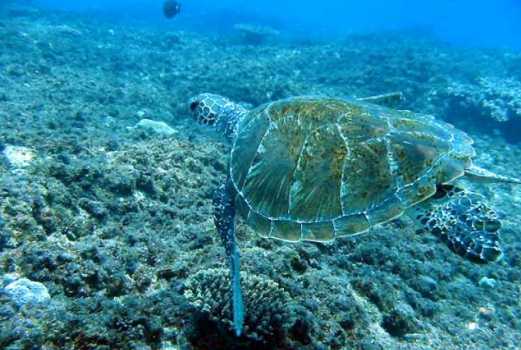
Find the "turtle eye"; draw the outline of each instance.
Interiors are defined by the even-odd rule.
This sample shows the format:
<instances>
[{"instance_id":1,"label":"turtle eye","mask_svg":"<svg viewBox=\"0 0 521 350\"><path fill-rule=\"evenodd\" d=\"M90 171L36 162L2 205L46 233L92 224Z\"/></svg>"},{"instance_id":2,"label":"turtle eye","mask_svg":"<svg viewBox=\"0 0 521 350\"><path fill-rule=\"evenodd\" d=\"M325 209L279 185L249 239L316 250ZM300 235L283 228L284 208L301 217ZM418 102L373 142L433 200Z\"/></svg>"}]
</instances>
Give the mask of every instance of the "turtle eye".
<instances>
[{"instance_id":1,"label":"turtle eye","mask_svg":"<svg viewBox=\"0 0 521 350\"><path fill-rule=\"evenodd\" d=\"M195 111L195 110L198 106L199 103L195 101L190 104L190 109L192 112Z\"/></svg>"}]
</instances>

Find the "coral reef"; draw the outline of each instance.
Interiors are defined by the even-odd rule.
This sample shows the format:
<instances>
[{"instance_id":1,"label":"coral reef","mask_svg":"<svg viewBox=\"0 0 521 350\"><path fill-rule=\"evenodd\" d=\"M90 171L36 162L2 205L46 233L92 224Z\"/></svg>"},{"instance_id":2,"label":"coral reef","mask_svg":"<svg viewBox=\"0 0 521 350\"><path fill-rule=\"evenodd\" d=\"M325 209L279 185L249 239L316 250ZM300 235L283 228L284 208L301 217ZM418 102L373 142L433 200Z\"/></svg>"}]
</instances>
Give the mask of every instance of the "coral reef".
<instances>
[{"instance_id":1,"label":"coral reef","mask_svg":"<svg viewBox=\"0 0 521 350\"><path fill-rule=\"evenodd\" d=\"M451 83L448 88L447 92L448 98L448 103L457 107L458 112L464 117L475 115L487 117L499 122L505 122L517 118L521 118L521 82L512 78L502 79L494 77L483 77L478 79L474 84Z\"/></svg>"},{"instance_id":2,"label":"coral reef","mask_svg":"<svg viewBox=\"0 0 521 350\"><path fill-rule=\"evenodd\" d=\"M229 325L224 254L212 221L212 194L226 176L228 147L218 135L194 126L185 101L199 92L219 93L250 107L275 99L301 94L366 97L400 90L405 98L396 107L428 113L453 121L473 134L478 155L475 163L512 177L521 173L519 136L504 140L508 133L517 133L514 116L501 124L490 116L494 109L481 105L478 96L485 91L499 108L515 111L519 74L519 55L498 50L459 49L422 34L392 33L353 35L337 41L266 41L261 45L244 45L227 35L208 35L112 21L106 18L73 16L28 8L16 10L5 4L6 15L0 15L0 271L4 288L12 275L45 285L50 302L22 308L5 293L0 293L0 349L199 349L240 348L316 350L321 349L516 349L521 342L519 287L521 280L521 247L519 240L521 189L504 185L467 185L486 196L502 217L504 257L497 263L479 266L458 257L434 236L416 233L406 218L352 239L340 239L328 245L311 243L293 244L260 238L239 220L236 233L241 248L250 331L235 339ZM147 117L174 130L162 135L134 126ZM463 97L446 94L459 81ZM482 123L466 104L494 124ZM480 86L475 77L487 77L487 85Z\"/></svg>"},{"instance_id":3,"label":"coral reef","mask_svg":"<svg viewBox=\"0 0 521 350\"><path fill-rule=\"evenodd\" d=\"M243 273L241 277L244 290L247 311L245 322L244 338L242 346L246 346L245 342L251 342L246 348L280 348L285 341L288 331L288 321L291 315L289 294L280 287L274 281L264 278ZM211 269L200 271L189 277L186 282L184 295L192 305L207 316L199 316L199 325L204 321L200 319L204 317L217 325L214 329L222 328L220 332L213 332L208 329L201 329L197 332L200 336L194 337L196 342L203 343L209 348L232 348L235 340L231 318L231 312L229 296L230 277L228 269Z\"/></svg>"},{"instance_id":4,"label":"coral reef","mask_svg":"<svg viewBox=\"0 0 521 350\"><path fill-rule=\"evenodd\" d=\"M242 39L245 44L256 45L264 43L270 39L279 35L279 31L276 30L270 27L244 23L240 23L235 25L234 24L234 29L238 31L241 35Z\"/></svg>"}]
</instances>

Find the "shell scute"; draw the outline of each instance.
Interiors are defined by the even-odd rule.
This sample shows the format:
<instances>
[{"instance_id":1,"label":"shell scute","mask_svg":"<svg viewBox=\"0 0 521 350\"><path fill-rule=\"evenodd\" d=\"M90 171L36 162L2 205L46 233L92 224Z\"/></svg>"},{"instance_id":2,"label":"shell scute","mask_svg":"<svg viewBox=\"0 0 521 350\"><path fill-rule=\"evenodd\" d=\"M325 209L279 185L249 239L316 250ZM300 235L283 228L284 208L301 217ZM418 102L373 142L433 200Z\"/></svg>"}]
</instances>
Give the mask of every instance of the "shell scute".
<instances>
[{"instance_id":1,"label":"shell scute","mask_svg":"<svg viewBox=\"0 0 521 350\"><path fill-rule=\"evenodd\" d=\"M301 240L302 238L301 234L302 230L301 224L293 221L280 220L282 221L272 221L272 229L270 234L270 238L275 238L283 240L296 242Z\"/></svg>"},{"instance_id":2,"label":"shell scute","mask_svg":"<svg viewBox=\"0 0 521 350\"><path fill-rule=\"evenodd\" d=\"M333 223L336 234L336 236L347 236L359 234L369 230L370 226L369 221L366 215L360 213L341 217L337 219L333 220Z\"/></svg>"},{"instance_id":3,"label":"shell scute","mask_svg":"<svg viewBox=\"0 0 521 350\"><path fill-rule=\"evenodd\" d=\"M332 221L324 221L326 222L311 223L302 225L302 240L311 241L327 241L335 239L335 232Z\"/></svg>"},{"instance_id":4,"label":"shell scute","mask_svg":"<svg viewBox=\"0 0 521 350\"><path fill-rule=\"evenodd\" d=\"M419 114L415 114L411 112L399 113L390 118L390 123L394 131L405 133L411 133L420 136L423 134L442 140L448 140L452 138L452 132L455 129L450 125L446 123L442 124L433 118L434 117Z\"/></svg>"},{"instance_id":5,"label":"shell scute","mask_svg":"<svg viewBox=\"0 0 521 350\"><path fill-rule=\"evenodd\" d=\"M464 175L466 169L468 165L468 160L462 159L457 159L446 155L441 158L439 164L436 168L437 172L436 177L436 182L440 184L444 184L449 182Z\"/></svg>"},{"instance_id":6,"label":"shell scute","mask_svg":"<svg viewBox=\"0 0 521 350\"><path fill-rule=\"evenodd\" d=\"M448 142L424 133L392 133L389 138L393 158L398 167L396 175L402 178L404 183L407 184L414 182L433 166L438 158L449 150L450 146Z\"/></svg>"},{"instance_id":7,"label":"shell scute","mask_svg":"<svg viewBox=\"0 0 521 350\"><path fill-rule=\"evenodd\" d=\"M384 116L372 114L369 111L353 108L346 111L339 119L338 123L340 131L346 140L353 143L364 142L373 139L384 137L389 131L389 126L388 121Z\"/></svg>"},{"instance_id":8,"label":"shell scute","mask_svg":"<svg viewBox=\"0 0 521 350\"><path fill-rule=\"evenodd\" d=\"M290 191L290 206L289 211L290 217L294 217L307 222L315 222L329 220L342 215L342 207L340 197L340 190L342 182L342 169L348 150L340 133L334 124L328 124L309 133L301 153L298 164L293 177L293 184Z\"/></svg>"},{"instance_id":9,"label":"shell scute","mask_svg":"<svg viewBox=\"0 0 521 350\"><path fill-rule=\"evenodd\" d=\"M397 195L401 200L405 206L409 207L430 197L435 194L437 188L435 179L431 171L420 178L416 181L400 189L397 193Z\"/></svg>"},{"instance_id":10,"label":"shell scute","mask_svg":"<svg viewBox=\"0 0 521 350\"><path fill-rule=\"evenodd\" d=\"M271 122L261 141L256 145L256 154L247 170L241 170L245 175L244 185L241 190L248 202L254 203L257 211L261 214L271 218L283 219L288 218L290 190L294 181L293 177L305 139L305 125L299 123L296 117L288 115L276 124Z\"/></svg>"},{"instance_id":11,"label":"shell scute","mask_svg":"<svg viewBox=\"0 0 521 350\"><path fill-rule=\"evenodd\" d=\"M302 123L308 126L311 130L321 126L327 123L334 123L338 118L339 114L344 112L348 109L350 109L350 105L341 100L321 98L296 98L292 99L275 102L267 106L267 111L272 122L276 123L290 115L296 116Z\"/></svg>"},{"instance_id":12,"label":"shell scute","mask_svg":"<svg viewBox=\"0 0 521 350\"><path fill-rule=\"evenodd\" d=\"M377 206L368 210L367 215L369 220L369 224L372 226L387 222L396 218L402 215L406 208L407 208L402 201L397 195L392 195L387 198L381 203Z\"/></svg>"},{"instance_id":13,"label":"shell scute","mask_svg":"<svg viewBox=\"0 0 521 350\"><path fill-rule=\"evenodd\" d=\"M259 111L253 111L249 114L253 117L244 118L239 124L237 136L231 151L231 166L230 173L235 185L240 192L244 185L245 180L252 163L257 154L258 146L262 140L269 126L269 119L265 112Z\"/></svg>"},{"instance_id":14,"label":"shell scute","mask_svg":"<svg viewBox=\"0 0 521 350\"><path fill-rule=\"evenodd\" d=\"M383 139L369 142L365 142L357 144L352 144L350 148L350 156L346 159L342 184L341 200L342 200L344 215L362 212L376 205L396 191L396 185L391 170L386 143Z\"/></svg>"},{"instance_id":15,"label":"shell scute","mask_svg":"<svg viewBox=\"0 0 521 350\"><path fill-rule=\"evenodd\" d=\"M272 221L265 217L251 210L246 217L246 223L251 227L261 236L266 238L270 237L272 226Z\"/></svg>"}]
</instances>

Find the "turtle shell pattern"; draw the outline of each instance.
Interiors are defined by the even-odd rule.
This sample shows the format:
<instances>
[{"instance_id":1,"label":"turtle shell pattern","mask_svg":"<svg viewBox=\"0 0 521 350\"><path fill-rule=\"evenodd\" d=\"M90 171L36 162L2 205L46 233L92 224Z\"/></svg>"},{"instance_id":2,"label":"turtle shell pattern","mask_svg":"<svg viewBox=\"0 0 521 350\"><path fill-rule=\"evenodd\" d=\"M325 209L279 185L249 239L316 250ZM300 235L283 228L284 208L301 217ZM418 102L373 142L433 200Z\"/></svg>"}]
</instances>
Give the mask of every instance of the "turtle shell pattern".
<instances>
[{"instance_id":1,"label":"turtle shell pattern","mask_svg":"<svg viewBox=\"0 0 521 350\"><path fill-rule=\"evenodd\" d=\"M463 132L433 117L405 111L398 111L354 100L333 99L320 97L296 97L270 103L253 110L240 121L231 154L230 175L237 192L236 204L249 223L261 236L293 241L305 240L316 241L328 241L340 236L352 235L364 232L375 225L387 222L402 215L407 208L432 196L436 191L436 184L449 182L463 175L475 154L471 139Z\"/></svg>"}]
</instances>

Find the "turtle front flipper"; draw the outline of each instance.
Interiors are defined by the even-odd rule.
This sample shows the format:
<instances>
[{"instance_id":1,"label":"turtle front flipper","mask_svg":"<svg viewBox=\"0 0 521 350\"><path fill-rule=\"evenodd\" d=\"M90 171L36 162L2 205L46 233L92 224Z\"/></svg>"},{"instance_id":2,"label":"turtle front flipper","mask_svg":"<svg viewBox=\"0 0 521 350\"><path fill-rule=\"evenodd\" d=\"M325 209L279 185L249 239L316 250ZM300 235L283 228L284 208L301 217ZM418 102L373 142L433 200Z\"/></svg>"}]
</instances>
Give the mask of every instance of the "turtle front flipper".
<instances>
[{"instance_id":1,"label":"turtle front flipper","mask_svg":"<svg viewBox=\"0 0 521 350\"><path fill-rule=\"evenodd\" d=\"M244 307L240 279L240 255L235 236L235 217L236 213L235 206L235 191L229 179L226 184L222 186L216 191L213 203L214 205L214 222L223 243L229 262L231 278L232 307L234 328L237 336L241 335L243 329L245 309Z\"/></svg>"},{"instance_id":2,"label":"turtle front flipper","mask_svg":"<svg viewBox=\"0 0 521 350\"><path fill-rule=\"evenodd\" d=\"M499 236L501 225L494 210L486 205L482 196L461 189L451 185L439 185L436 193L431 199L410 208L408 213L416 222L421 231L429 231L440 238L455 252L475 262L484 263L498 260L502 255Z\"/></svg>"}]
</instances>

